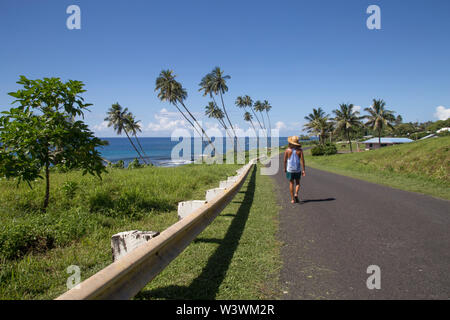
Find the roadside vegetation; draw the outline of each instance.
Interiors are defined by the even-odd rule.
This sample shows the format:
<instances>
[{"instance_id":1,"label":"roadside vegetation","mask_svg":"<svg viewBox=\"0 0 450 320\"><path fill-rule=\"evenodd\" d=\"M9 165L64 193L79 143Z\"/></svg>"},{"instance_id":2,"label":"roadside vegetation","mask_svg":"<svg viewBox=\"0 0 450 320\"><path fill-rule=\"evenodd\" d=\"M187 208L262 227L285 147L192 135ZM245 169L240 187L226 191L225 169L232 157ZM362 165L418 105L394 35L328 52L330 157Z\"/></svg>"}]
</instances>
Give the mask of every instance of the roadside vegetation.
<instances>
[{"instance_id":1,"label":"roadside vegetation","mask_svg":"<svg viewBox=\"0 0 450 320\"><path fill-rule=\"evenodd\" d=\"M174 168L146 167L138 169L117 169L109 168L101 180L93 176L83 176L81 171L59 172L52 172L51 200L46 213L41 210L42 203L41 198L45 188L45 182L41 180L31 183L32 189L23 184L18 186L16 181L0 180L0 275L0 299L44 299L53 298L66 291L67 269L70 265L78 265L81 269L83 280L111 263L110 237L115 233L129 230L162 231L177 221L177 202L204 197L206 190L217 186L218 182L235 173L241 165L214 165L192 164Z\"/></svg>"},{"instance_id":2,"label":"roadside vegetation","mask_svg":"<svg viewBox=\"0 0 450 320\"><path fill-rule=\"evenodd\" d=\"M428 121L423 123L415 122L403 122L403 118L399 113L395 117L396 111L386 109L386 102L381 99L373 99L372 104L369 108L363 108L366 114L362 115L353 104L340 104L338 108L332 110L334 117L326 113L321 107L313 109L312 113L304 117L307 122L303 127L310 135L319 137L318 144L324 146L339 143L337 147L338 152L347 150L351 153L358 150L357 144L374 137L380 142L382 137L393 137L408 138L414 141L427 137L435 136L440 137L450 135L450 132L445 129L450 127L450 117L446 120ZM317 155L330 154L329 152L317 152Z\"/></svg>"},{"instance_id":3,"label":"roadside vegetation","mask_svg":"<svg viewBox=\"0 0 450 320\"><path fill-rule=\"evenodd\" d=\"M259 167L252 170L240 191L233 200L215 220L167 268L143 289L136 299L235 299L243 300L248 299L275 299L279 297L278 282L281 265L280 258L280 243L277 239L279 209L275 195L273 180L268 176L261 176Z\"/></svg>"},{"instance_id":4,"label":"roadside vegetation","mask_svg":"<svg viewBox=\"0 0 450 320\"><path fill-rule=\"evenodd\" d=\"M349 154L340 154L318 157L311 156L311 150L306 150L306 165L323 170L345 175L396 188L430 195L436 197L450 200L450 136L418 141L406 144L391 146L371 151Z\"/></svg>"}]
</instances>

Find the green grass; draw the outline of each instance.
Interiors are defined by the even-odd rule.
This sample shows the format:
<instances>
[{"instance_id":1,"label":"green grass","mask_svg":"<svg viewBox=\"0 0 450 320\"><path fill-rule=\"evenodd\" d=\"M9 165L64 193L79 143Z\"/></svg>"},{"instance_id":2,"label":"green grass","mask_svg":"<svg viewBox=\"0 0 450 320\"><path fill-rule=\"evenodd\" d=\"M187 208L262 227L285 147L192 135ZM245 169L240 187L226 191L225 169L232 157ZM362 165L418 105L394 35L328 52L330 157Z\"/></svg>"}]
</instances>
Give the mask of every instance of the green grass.
<instances>
[{"instance_id":1,"label":"green grass","mask_svg":"<svg viewBox=\"0 0 450 320\"><path fill-rule=\"evenodd\" d=\"M450 200L450 137L442 137L434 139L428 139L407 144L391 146L376 150L350 154L339 154L330 156L312 157L309 150L305 152L306 166L320 169L400 189L430 195L436 197Z\"/></svg>"},{"instance_id":2,"label":"green grass","mask_svg":"<svg viewBox=\"0 0 450 320\"><path fill-rule=\"evenodd\" d=\"M113 169L100 180L91 176L82 176L80 172L52 173L51 203L47 213L40 212L44 190L43 181L33 182L33 190L25 185L16 186L15 181L0 181L0 299L53 299L66 291L67 268L72 265L80 266L82 280L86 279L111 263L110 237L115 233L128 230L161 231L178 221L176 209L179 201L194 199L204 199L206 189L217 187L218 182L233 174L241 165L204 165L194 164L175 168L162 168L152 167L130 170ZM246 183L234 200L216 220L159 276L143 292L139 298L153 298L154 289L160 292L154 298L170 298L174 296L186 298L209 298L238 299L275 297L279 265L279 245L276 238L278 210L271 180L256 173L252 179L248 178ZM167 288L181 286L181 292L166 293Z\"/></svg>"},{"instance_id":3,"label":"green grass","mask_svg":"<svg viewBox=\"0 0 450 320\"><path fill-rule=\"evenodd\" d=\"M15 181L0 181L0 299L43 299L53 298L65 291L67 277L66 270L69 265L80 265L82 280L111 263L110 237L117 232L136 229L143 230L162 231L177 221L177 203L184 200L197 199L204 199L206 190L217 186L218 182L235 173L239 165L198 165L194 164L175 168L165 168L149 167L131 170L112 169L100 180L91 176L82 176L80 172L52 173L51 198L50 206L46 214L40 211L43 199L44 189L43 181L34 182L32 190L26 185L16 186Z\"/></svg>"},{"instance_id":4,"label":"green grass","mask_svg":"<svg viewBox=\"0 0 450 320\"><path fill-rule=\"evenodd\" d=\"M275 239L278 228L278 213L279 209L276 201L273 182L269 177L260 175L256 167L249 175L241 190L231 203L199 236L196 240L159 275L140 292L136 299L273 299L279 297L278 284L280 266L280 243Z\"/></svg>"}]
</instances>

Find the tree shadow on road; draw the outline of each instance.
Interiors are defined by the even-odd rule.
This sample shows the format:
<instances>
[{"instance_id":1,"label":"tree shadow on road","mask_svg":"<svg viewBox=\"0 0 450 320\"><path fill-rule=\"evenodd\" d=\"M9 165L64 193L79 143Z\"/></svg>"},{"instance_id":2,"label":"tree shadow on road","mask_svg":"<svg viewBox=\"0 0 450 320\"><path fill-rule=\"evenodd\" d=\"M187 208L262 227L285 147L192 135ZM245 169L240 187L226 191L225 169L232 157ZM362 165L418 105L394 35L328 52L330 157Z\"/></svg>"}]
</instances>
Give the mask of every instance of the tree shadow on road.
<instances>
[{"instance_id":1,"label":"tree shadow on road","mask_svg":"<svg viewBox=\"0 0 450 320\"><path fill-rule=\"evenodd\" d=\"M188 286L180 286L174 285L150 290L142 291L135 297L138 299L180 299L199 300L197 299L210 300L215 299L218 292L219 288L225 277L244 230L251 208L254 196L256 184L256 174L257 170L255 166L252 171L250 177L246 190L240 192L245 194L244 198L240 206L223 239L209 239L199 238L194 242L220 243L219 247L215 251L208 260L200 275Z\"/></svg>"}]
</instances>

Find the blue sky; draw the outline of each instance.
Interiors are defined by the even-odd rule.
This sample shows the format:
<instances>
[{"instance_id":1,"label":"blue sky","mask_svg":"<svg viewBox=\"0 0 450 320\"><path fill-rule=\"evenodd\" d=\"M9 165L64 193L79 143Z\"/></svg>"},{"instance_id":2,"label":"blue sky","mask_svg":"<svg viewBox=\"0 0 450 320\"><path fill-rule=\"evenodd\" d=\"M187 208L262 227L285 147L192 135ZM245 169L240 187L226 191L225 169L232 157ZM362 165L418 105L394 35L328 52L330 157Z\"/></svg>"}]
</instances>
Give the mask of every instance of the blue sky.
<instances>
[{"instance_id":1,"label":"blue sky","mask_svg":"<svg viewBox=\"0 0 450 320\"><path fill-rule=\"evenodd\" d=\"M12 99L6 93L19 89L16 82L21 74L31 78L58 77L83 81L86 85L85 101L95 104L84 118L97 135L105 137L115 135L102 124L107 108L116 101L131 110L143 124L143 136L169 136L172 130L184 124L173 106L159 101L154 90L155 79L162 69L172 69L189 93L187 104L201 119L209 99L198 93L198 84L203 76L218 65L232 78L228 81L229 91L224 97L233 122L243 129L248 127L242 119L242 111L233 106L237 95L249 94L253 99L269 100L273 108L271 112L272 127L279 126L282 135L299 134L306 115L315 107L322 107L328 114L341 103L351 103L362 108L369 106L373 98L381 98L406 121L428 121L448 116L450 112L450 0L368 1L362 0L228 1L194 0L170 1L34 0L1 0L0 5L0 110L9 109ZM81 30L68 30L66 26L66 8L73 3L81 7ZM368 30L366 8L373 3L381 8L381 30ZM207 126L213 126L212 120L203 119Z\"/></svg>"}]
</instances>

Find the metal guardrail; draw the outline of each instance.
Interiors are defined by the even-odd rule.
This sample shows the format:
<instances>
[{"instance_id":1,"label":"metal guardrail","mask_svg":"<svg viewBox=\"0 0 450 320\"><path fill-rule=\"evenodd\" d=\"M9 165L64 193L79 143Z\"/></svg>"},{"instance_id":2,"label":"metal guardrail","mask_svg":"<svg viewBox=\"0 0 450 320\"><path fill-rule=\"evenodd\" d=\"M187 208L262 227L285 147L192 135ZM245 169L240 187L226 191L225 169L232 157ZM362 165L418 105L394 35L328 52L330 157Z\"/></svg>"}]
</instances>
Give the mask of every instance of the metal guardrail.
<instances>
[{"instance_id":1,"label":"metal guardrail","mask_svg":"<svg viewBox=\"0 0 450 320\"><path fill-rule=\"evenodd\" d=\"M132 298L154 278L174 259L208 226L232 200L242 186L255 163L255 159L241 169L235 182L216 197L178 222L169 227L158 236L145 243L117 261L108 266L84 281L74 288L59 296L56 300L128 299Z\"/></svg>"}]
</instances>

